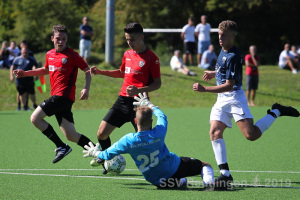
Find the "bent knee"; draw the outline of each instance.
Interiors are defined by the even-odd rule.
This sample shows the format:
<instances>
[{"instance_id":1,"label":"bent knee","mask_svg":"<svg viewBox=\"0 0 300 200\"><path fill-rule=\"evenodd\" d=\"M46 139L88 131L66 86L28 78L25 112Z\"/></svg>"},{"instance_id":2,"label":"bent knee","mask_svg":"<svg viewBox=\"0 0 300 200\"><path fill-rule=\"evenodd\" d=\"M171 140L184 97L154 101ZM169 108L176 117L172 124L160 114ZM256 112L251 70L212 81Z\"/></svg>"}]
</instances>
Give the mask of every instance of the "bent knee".
<instances>
[{"instance_id":1,"label":"bent knee","mask_svg":"<svg viewBox=\"0 0 300 200\"><path fill-rule=\"evenodd\" d=\"M259 138L252 133L250 132L246 132L248 133L244 133L245 138L250 141L254 141L258 139Z\"/></svg>"},{"instance_id":2,"label":"bent knee","mask_svg":"<svg viewBox=\"0 0 300 200\"><path fill-rule=\"evenodd\" d=\"M100 140L106 140L108 137L106 133L105 135L105 132L99 130L97 133L97 138Z\"/></svg>"},{"instance_id":3,"label":"bent knee","mask_svg":"<svg viewBox=\"0 0 300 200\"><path fill-rule=\"evenodd\" d=\"M31 123L35 125L36 125L38 120L37 119L36 115L32 114L30 118Z\"/></svg>"}]
</instances>

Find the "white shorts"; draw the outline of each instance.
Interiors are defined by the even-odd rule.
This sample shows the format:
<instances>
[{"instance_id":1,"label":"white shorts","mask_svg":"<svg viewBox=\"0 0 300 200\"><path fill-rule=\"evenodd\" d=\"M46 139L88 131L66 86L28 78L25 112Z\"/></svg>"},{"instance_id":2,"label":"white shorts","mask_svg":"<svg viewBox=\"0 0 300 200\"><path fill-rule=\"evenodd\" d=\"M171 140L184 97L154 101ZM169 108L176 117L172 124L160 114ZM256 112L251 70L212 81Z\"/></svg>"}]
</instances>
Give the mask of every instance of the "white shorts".
<instances>
[{"instance_id":1,"label":"white shorts","mask_svg":"<svg viewBox=\"0 0 300 200\"><path fill-rule=\"evenodd\" d=\"M79 46L80 52L80 56L82 57L86 57L86 58L90 57L92 43L91 40L89 40L81 39L80 42Z\"/></svg>"},{"instance_id":2,"label":"white shorts","mask_svg":"<svg viewBox=\"0 0 300 200\"><path fill-rule=\"evenodd\" d=\"M212 108L210 116L210 121L216 120L217 121L223 122L227 127L231 128L232 127L232 123L231 121L233 117L236 123L237 122L243 119L249 118L253 118L252 114L250 113L250 109L248 108L247 101L245 94L243 90L239 90L237 91L227 92L223 93L219 93L217 101Z\"/></svg>"}]
</instances>

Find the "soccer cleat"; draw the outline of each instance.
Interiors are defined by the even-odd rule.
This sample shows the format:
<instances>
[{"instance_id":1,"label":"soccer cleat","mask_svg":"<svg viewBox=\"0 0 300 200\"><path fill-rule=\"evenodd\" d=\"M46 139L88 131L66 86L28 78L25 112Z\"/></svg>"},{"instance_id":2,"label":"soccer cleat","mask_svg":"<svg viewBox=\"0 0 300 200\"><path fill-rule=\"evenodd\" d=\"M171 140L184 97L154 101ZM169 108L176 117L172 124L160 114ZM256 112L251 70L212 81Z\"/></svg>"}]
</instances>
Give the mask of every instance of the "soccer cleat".
<instances>
[{"instance_id":1,"label":"soccer cleat","mask_svg":"<svg viewBox=\"0 0 300 200\"><path fill-rule=\"evenodd\" d=\"M59 147L55 149L56 155L53 161L53 163L57 163L59 161L67 155L72 151L72 148L66 144L65 145L64 147Z\"/></svg>"},{"instance_id":2,"label":"soccer cleat","mask_svg":"<svg viewBox=\"0 0 300 200\"><path fill-rule=\"evenodd\" d=\"M181 178L180 181L180 187L178 188L183 189L187 189L188 183L188 182L187 178Z\"/></svg>"},{"instance_id":3,"label":"soccer cleat","mask_svg":"<svg viewBox=\"0 0 300 200\"><path fill-rule=\"evenodd\" d=\"M230 190L232 189L233 177L230 175L229 177L225 176L222 173L220 176L215 179L214 188L218 190L218 189L221 190Z\"/></svg>"},{"instance_id":4,"label":"soccer cleat","mask_svg":"<svg viewBox=\"0 0 300 200\"><path fill-rule=\"evenodd\" d=\"M214 191L215 187L215 186L214 182L213 184L206 184L204 187L204 191L210 192L208 191Z\"/></svg>"},{"instance_id":5,"label":"soccer cleat","mask_svg":"<svg viewBox=\"0 0 300 200\"><path fill-rule=\"evenodd\" d=\"M93 167L97 167L103 164L104 161L100 159L96 158L93 158L90 163L91 166Z\"/></svg>"},{"instance_id":6,"label":"soccer cleat","mask_svg":"<svg viewBox=\"0 0 300 200\"><path fill-rule=\"evenodd\" d=\"M284 116L299 117L300 115L299 111L296 109L290 106L282 106L281 104L277 103L276 103L272 105L272 110L277 109L280 111L280 116ZM270 112L272 112L268 110L268 114Z\"/></svg>"}]
</instances>

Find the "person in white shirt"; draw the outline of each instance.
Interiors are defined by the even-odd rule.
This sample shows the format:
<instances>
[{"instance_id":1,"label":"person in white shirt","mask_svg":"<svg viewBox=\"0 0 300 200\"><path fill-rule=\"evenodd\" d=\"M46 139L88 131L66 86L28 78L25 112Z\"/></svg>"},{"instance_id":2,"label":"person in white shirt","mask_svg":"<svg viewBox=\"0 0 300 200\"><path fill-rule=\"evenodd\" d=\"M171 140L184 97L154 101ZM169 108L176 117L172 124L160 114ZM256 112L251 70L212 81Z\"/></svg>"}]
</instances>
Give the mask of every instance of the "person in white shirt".
<instances>
[{"instance_id":1,"label":"person in white shirt","mask_svg":"<svg viewBox=\"0 0 300 200\"><path fill-rule=\"evenodd\" d=\"M180 50L175 50L174 53L173 57L171 58L170 65L172 70L177 71L185 75L196 76L197 74L190 70L189 69L186 65L184 65L183 61L180 56Z\"/></svg>"},{"instance_id":2,"label":"person in white shirt","mask_svg":"<svg viewBox=\"0 0 300 200\"><path fill-rule=\"evenodd\" d=\"M290 50L290 46L287 42L284 46L284 50L280 53L279 59L279 63L278 63L280 68L283 69L289 69L291 70L293 74L297 74L297 70L299 69L297 64L294 59L295 59L294 55L293 55L289 52Z\"/></svg>"},{"instance_id":3,"label":"person in white shirt","mask_svg":"<svg viewBox=\"0 0 300 200\"><path fill-rule=\"evenodd\" d=\"M203 69L208 69L213 70L215 69L215 65L217 58L217 57L214 51L214 47L211 43L211 46L210 44L208 50L204 51L201 61L200 67Z\"/></svg>"},{"instance_id":4,"label":"person in white shirt","mask_svg":"<svg viewBox=\"0 0 300 200\"><path fill-rule=\"evenodd\" d=\"M187 64L187 57L188 55L190 65L193 65L193 56L195 52L196 44L195 37L195 33L194 18L190 17L189 19L188 17L188 24L187 24L182 28L181 37L184 42L184 47L183 62L186 66Z\"/></svg>"},{"instance_id":5,"label":"person in white shirt","mask_svg":"<svg viewBox=\"0 0 300 200\"><path fill-rule=\"evenodd\" d=\"M211 26L208 22L207 24L207 17L206 15L202 15L200 19L201 19L201 23L198 24L195 29L195 35L197 39L198 37L198 52L197 57L198 67L200 67L200 63L202 55L208 48L211 43L210 38L210 32Z\"/></svg>"}]
</instances>

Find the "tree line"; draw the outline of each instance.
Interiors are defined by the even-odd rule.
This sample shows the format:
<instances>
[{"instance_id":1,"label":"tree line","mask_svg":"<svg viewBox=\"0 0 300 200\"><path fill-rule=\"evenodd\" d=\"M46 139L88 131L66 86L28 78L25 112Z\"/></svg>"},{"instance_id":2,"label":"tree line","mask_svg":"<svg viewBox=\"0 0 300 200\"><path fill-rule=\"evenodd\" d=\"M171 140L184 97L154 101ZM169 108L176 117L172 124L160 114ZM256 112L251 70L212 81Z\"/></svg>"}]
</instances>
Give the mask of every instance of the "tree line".
<instances>
[{"instance_id":1,"label":"tree line","mask_svg":"<svg viewBox=\"0 0 300 200\"><path fill-rule=\"evenodd\" d=\"M300 17L299 13L300 1L296 0L181 0L115 0L115 48L117 52L120 48L120 53L128 48L124 39L123 27L128 23L135 21L141 23L144 28L182 28L187 22L188 17L193 16L196 20L196 24L200 22L200 16L204 14L208 16L208 21L213 28L217 28L221 21L229 19L237 22L238 26L238 34L235 45L241 49L243 54L247 54L249 46L253 44L257 45L259 55L261 55L263 64L273 64L277 63L279 54L283 49L284 43L288 42L292 44L300 45L300 39L298 35ZM105 34L106 0L0 0L0 41L7 40L9 41L14 40L18 43L22 40L27 40L31 49L35 52L44 51L53 48L50 38L53 24L63 24L67 26L69 30L69 39L68 43L70 47L78 49L79 41L79 26L81 25L83 16L87 16L91 19L90 24L93 26L95 34L93 38L93 51L104 52L105 42ZM147 45L159 55L161 53L166 53L170 54L174 49L183 49L179 33L147 33L145 37ZM218 44L218 34L212 33L212 42L217 48Z\"/></svg>"}]
</instances>

